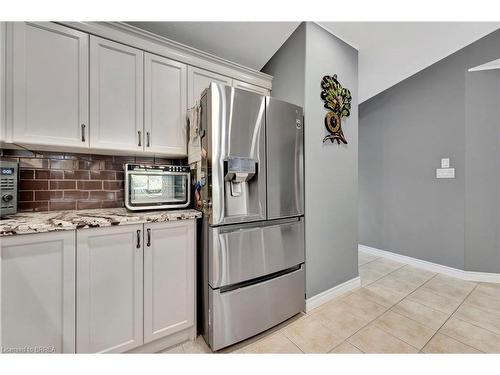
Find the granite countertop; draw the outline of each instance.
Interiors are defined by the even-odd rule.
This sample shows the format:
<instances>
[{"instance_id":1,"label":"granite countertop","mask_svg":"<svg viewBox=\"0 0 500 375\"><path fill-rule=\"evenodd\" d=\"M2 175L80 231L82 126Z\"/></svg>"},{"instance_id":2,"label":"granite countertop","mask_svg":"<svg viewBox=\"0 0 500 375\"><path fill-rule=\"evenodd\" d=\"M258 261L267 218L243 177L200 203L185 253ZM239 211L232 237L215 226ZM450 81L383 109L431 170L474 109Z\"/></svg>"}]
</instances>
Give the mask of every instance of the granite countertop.
<instances>
[{"instance_id":1,"label":"granite countertop","mask_svg":"<svg viewBox=\"0 0 500 375\"><path fill-rule=\"evenodd\" d=\"M73 211L57 211L20 213L3 218L0 222L0 237L22 234L50 232L85 228L106 227L117 225L122 225L195 219L201 217L202 213L194 209L174 210L142 211L129 211L124 208L116 208L112 209L93 209Z\"/></svg>"}]
</instances>

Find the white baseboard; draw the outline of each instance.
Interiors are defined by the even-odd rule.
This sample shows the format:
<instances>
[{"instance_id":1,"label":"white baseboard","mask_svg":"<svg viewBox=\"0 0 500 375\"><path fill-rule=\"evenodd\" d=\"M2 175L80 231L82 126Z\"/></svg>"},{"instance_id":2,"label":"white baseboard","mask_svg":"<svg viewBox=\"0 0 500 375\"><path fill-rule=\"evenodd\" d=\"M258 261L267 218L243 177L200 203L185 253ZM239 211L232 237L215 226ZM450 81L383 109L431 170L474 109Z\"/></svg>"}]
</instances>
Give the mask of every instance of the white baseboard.
<instances>
[{"instance_id":1,"label":"white baseboard","mask_svg":"<svg viewBox=\"0 0 500 375\"><path fill-rule=\"evenodd\" d=\"M482 282L500 283L500 274L496 273L489 273L469 271L462 270L426 261L418 259L371 247L359 244L358 247L359 251L368 254L393 260L402 263L410 265L430 271L444 274L453 277L469 281Z\"/></svg>"},{"instance_id":2,"label":"white baseboard","mask_svg":"<svg viewBox=\"0 0 500 375\"><path fill-rule=\"evenodd\" d=\"M361 286L361 282L359 276L354 278L327 290L307 299L306 300L306 312L310 312L311 310L316 308L328 302L333 299L354 289Z\"/></svg>"}]
</instances>

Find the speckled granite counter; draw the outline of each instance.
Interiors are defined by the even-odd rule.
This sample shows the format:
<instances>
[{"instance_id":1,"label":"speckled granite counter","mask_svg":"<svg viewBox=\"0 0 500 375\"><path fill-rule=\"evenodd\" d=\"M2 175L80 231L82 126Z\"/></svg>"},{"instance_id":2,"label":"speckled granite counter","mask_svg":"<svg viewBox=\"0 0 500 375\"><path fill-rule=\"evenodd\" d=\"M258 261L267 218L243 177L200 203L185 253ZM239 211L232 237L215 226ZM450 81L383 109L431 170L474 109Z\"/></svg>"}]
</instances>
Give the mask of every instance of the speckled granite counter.
<instances>
[{"instance_id":1,"label":"speckled granite counter","mask_svg":"<svg viewBox=\"0 0 500 375\"><path fill-rule=\"evenodd\" d=\"M83 228L106 227L117 225L135 224L155 222L162 222L194 219L202 217L201 212L192 209L180 210L141 211L137 212L129 211L124 208L116 208L114 209L96 209L72 211L57 211L39 212L19 213L0 220L0 237L22 234L50 232L56 231L71 230Z\"/></svg>"}]
</instances>

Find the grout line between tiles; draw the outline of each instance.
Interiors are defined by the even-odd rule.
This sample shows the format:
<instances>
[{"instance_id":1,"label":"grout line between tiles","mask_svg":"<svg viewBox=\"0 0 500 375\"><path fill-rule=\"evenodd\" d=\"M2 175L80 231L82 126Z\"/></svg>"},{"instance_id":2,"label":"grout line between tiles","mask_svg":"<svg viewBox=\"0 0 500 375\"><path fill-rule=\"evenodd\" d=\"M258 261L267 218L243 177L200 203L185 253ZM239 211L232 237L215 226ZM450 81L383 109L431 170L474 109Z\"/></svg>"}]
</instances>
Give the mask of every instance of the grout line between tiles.
<instances>
[{"instance_id":1,"label":"grout line between tiles","mask_svg":"<svg viewBox=\"0 0 500 375\"><path fill-rule=\"evenodd\" d=\"M442 334L440 331L445 324L452 318L455 313L460 307L471 293L477 288L478 284L476 284L472 290L468 293L459 305L449 316L446 320L436 331L431 337L425 344L422 349L433 339L438 332ZM471 345L463 343L462 341L456 339L456 338L452 338L460 342L465 345L472 347ZM482 352L480 349L473 347L473 348ZM450 337L447 335L446 335L446 336ZM454 318L457 319L459 318Z\"/></svg>"},{"instance_id":2,"label":"grout line between tiles","mask_svg":"<svg viewBox=\"0 0 500 375\"><path fill-rule=\"evenodd\" d=\"M394 335L390 332L381 327L375 327L402 341L420 351L421 350L427 345L428 341L424 344L421 349L419 349L412 344L407 342L407 341ZM434 328L431 328L411 318L390 309L385 313L389 312L389 311L402 317L410 320L424 327L429 329L434 330ZM437 331L431 336L431 340L434 335L435 335Z\"/></svg>"}]
</instances>

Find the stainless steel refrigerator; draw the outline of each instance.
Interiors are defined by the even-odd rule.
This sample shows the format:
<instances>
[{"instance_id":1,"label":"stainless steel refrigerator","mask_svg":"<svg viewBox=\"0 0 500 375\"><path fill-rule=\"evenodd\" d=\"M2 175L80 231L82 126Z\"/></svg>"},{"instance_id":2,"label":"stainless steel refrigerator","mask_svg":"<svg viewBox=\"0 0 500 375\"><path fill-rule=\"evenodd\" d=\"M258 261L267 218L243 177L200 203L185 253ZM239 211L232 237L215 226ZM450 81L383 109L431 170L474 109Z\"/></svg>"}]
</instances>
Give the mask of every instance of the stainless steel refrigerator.
<instances>
[{"instance_id":1,"label":"stainless steel refrigerator","mask_svg":"<svg viewBox=\"0 0 500 375\"><path fill-rule=\"evenodd\" d=\"M302 108L279 100L223 85L212 83L201 97L201 142L202 150L201 173L205 183L200 191L204 212L199 240L200 290L199 327L206 341L214 351L234 344L274 326L305 309L304 245L303 118Z\"/></svg>"}]
</instances>

